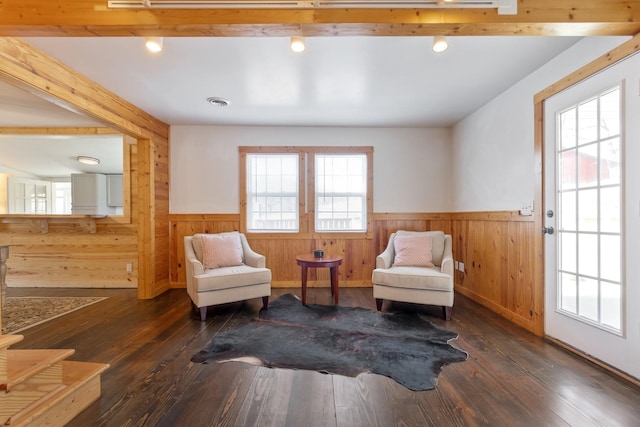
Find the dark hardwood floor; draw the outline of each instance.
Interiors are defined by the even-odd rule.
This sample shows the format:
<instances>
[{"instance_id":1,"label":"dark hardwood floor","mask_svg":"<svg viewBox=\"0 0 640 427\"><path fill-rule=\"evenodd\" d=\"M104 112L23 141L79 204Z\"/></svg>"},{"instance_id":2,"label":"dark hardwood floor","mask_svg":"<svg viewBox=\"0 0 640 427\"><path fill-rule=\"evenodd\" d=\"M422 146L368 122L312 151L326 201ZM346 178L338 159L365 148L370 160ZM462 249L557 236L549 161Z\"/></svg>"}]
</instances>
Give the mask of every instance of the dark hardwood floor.
<instances>
[{"instance_id":1,"label":"dark hardwood floor","mask_svg":"<svg viewBox=\"0 0 640 427\"><path fill-rule=\"evenodd\" d=\"M150 301L138 301L134 290L72 289L25 289L9 288L9 295L108 295L107 300L24 331L25 340L11 348L75 348L75 360L110 363L111 367L103 374L102 397L72 421L71 426L290 426L312 427L346 426L640 426L640 389L512 324L461 295L457 295L452 321L440 320L441 309L433 307L416 306L432 321L458 333L460 337L452 344L470 354L467 361L445 366L435 391L413 392L385 377L368 374L353 378L302 371L270 369L237 362L214 364L192 364L189 359L205 346L218 331L231 327L240 317L257 313L261 306L261 299L209 309L208 321L202 323L192 311L186 290L172 290ZM340 305L375 308L371 288L342 288L340 292ZM331 304L329 289L309 288L308 303ZM299 289L273 289L272 299L289 291L299 295ZM392 304L393 309L417 308L406 304ZM386 301L383 310L390 309Z\"/></svg>"}]
</instances>

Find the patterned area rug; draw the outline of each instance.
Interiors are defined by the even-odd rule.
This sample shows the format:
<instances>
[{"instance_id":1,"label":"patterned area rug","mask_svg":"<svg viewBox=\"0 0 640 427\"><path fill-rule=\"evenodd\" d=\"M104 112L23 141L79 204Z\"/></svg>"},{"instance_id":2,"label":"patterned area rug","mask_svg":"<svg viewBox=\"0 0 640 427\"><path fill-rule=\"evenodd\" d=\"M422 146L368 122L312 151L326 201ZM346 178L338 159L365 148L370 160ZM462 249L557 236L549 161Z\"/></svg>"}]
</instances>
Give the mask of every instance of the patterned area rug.
<instances>
[{"instance_id":1,"label":"patterned area rug","mask_svg":"<svg viewBox=\"0 0 640 427\"><path fill-rule=\"evenodd\" d=\"M2 312L2 334L7 335L16 333L80 309L103 300L108 297L8 297L5 308Z\"/></svg>"}]
</instances>

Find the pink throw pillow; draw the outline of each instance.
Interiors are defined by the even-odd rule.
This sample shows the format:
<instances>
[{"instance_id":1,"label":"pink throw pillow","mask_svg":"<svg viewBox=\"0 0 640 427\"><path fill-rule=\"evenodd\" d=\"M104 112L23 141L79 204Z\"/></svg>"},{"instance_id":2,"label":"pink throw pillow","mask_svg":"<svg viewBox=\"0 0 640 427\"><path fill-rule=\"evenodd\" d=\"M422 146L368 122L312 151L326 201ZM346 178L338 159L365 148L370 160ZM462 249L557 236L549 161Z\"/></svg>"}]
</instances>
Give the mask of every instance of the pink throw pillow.
<instances>
[{"instance_id":1,"label":"pink throw pillow","mask_svg":"<svg viewBox=\"0 0 640 427\"><path fill-rule=\"evenodd\" d=\"M242 264L242 252L239 233L218 235L212 234L202 235L203 255L203 264L205 269L218 268L224 267L237 266Z\"/></svg>"},{"instance_id":2,"label":"pink throw pillow","mask_svg":"<svg viewBox=\"0 0 640 427\"><path fill-rule=\"evenodd\" d=\"M429 236L415 235L396 235L394 239L395 258L393 266L411 266L434 267L432 260L432 238Z\"/></svg>"}]
</instances>

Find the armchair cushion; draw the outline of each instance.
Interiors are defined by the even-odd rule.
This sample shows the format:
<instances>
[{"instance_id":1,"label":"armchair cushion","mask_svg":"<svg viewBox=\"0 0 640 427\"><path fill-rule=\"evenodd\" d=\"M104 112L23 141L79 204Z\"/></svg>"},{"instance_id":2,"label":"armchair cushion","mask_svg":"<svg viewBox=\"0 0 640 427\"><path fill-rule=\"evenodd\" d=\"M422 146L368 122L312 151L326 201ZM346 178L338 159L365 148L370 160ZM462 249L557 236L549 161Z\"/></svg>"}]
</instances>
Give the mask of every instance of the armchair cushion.
<instances>
[{"instance_id":1,"label":"armchair cushion","mask_svg":"<svg viewBox=\"0 0 640 427\"><path fill-rule=\"evenodd\" d=\"M452 291L451 286L451 276L433 268L409 266L394 266L388 269L376 269L373 271L372 280L375 284L383 284L384 286L395 287L402 289L412 289L442 291Z\"/></svg>"},{"instance_id":2,"label":"armchair cushion","mask_svg":"<svg viewBox=\"0 0 640 427\"><path fill-rule=\"evenodd\" d=\"M201 237L203 253L203 264L205 269L238 266L242 264L242 249L239 234L237 233L224 234L226 235L211 234L205 235Z\"/></svg>"},{"instance_id":3,"label":"armchair cushion","mask_svg":"<svg viewBox=\"0 0 640 427\"><path fill-rule=\"evenodd\" d=\"M397 235L393 241L395 253L393 266L411 266L434 267L432 260L432 237L425 235Z\"/></svg>"},{"instance_id":4,"label":"armchair cushion","mask_svg":"<svg viewBox=\"0 0 640 427\"><path fill-rule=\"evenodd\" d=\"M244 265L232 266L206 270L203 274L193 276L197 284L197 292L204 292L249 286L265 283L270 283L271 279L271 270L264 268L255 268L242 264Z\"/></svg>"}]
</instances>

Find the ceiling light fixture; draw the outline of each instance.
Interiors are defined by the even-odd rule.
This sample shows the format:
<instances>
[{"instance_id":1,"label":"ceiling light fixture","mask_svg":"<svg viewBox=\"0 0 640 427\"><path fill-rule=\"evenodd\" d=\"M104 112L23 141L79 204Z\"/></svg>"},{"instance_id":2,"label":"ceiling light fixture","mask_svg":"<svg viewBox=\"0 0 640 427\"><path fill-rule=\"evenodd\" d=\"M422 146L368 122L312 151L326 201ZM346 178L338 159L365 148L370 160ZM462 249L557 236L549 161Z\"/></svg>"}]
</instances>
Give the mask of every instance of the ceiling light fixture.
<instances>
[{"instance_id":1,"label":"ceiling light fixture","mask_svg":"<svg viewBox=\"0 0 640 427\"><path fill-rule=\"evenodd\" d=\"M225 107L229 105L230 103L229 101L223 98L217 97L209 97L206 101L215 106L221 107Z\"/></svg>"},{"instance_id":2,"label":"ceiling light fixture","mask_svg":"<svg viewBox=\"0 0 640 427\"><path fill-rule=\"evenodd\" d=\"M86 156L77 156L76 159L79 162L83 164L90 165L96 165L100 164L100 160L97 158Z\"/></svg>"},{"instance_id":3,"label":"ceiling light fixture","mask_svg":"<svg viewBox=\"0 0 640 427\"><path fill-rule=\"evenodd\" d=\"M447 50L448 46L448 42L445 36L435 36L433 41L433 45L432 47L433 51L439 53L444 51Z\"/></svg>"},{"instance_id":4,"label":"ceiling light fixture","mask_svg":"<svg viewBox=\"0 0 640 427\"><path fill-rule=\"evenodd\" d=\"M292 36L290 42L290 47L293 52L300 53L305 51L306 49L306 45L304 37L296 36Z\"/></svg>"},{"instance_id":5,"label":"ceiling light fixture","mask_svg":"<svg viewBox=\"0 0 640 427\"><path fill-rule=\"evenodd\" d=\"M161 51L163 46L163 38L161 37L146 37L145 40L145 45L148 50L153 53L157 53Z\"/></svg>"}]
</instances>

